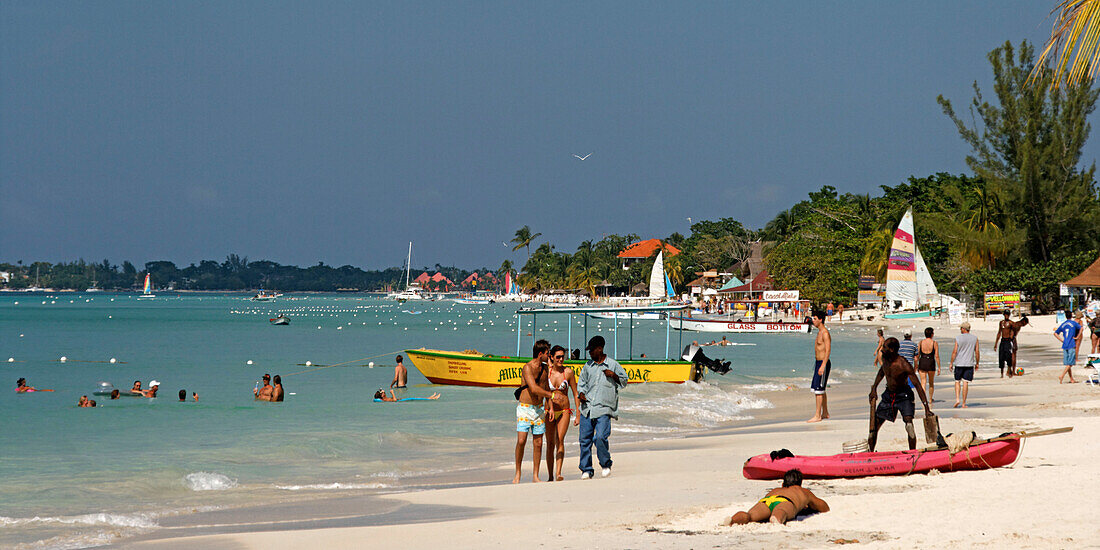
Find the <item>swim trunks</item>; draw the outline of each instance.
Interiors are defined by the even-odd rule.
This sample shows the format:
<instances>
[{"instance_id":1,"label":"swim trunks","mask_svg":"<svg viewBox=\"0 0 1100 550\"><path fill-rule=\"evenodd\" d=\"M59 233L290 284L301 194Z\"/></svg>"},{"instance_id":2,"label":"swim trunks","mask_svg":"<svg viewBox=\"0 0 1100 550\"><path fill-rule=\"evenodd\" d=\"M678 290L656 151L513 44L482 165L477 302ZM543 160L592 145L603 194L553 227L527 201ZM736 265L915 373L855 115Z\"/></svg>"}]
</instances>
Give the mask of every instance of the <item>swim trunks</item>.
<instances>
[{"instance_id":1,"label":"swim trunks","mask_svg":"<svg viewBox=\"0 0 1100 550\"><path fill-rule=\"evenodd\" d=\"M1014 350L1014 342L1010 339L1002 339L999 344L998 352L999 368L1004 369L1006 365L1011 366L1012 355Z\"/></svg>"},{"instance_id":2,"label":"swim trunks","mask_svg":"<svg viewBox=\"0 0 1100 550\"><path fill-rule=\"evenodd\" d=\"M520 403L516 407L517 428L517 432L529 432L536 436L545 434L544 407Z\"/></svg>"},{"instance_id":3,"label":"swim trunks","mask_svg":"<svg viewBox=\"0 0 1100 550\"><path fill-rule=\"evenodd\" d=\"M956 366L954 369L954 379L957 381L965 380L968 381L973 381L974 367L965 367Z\"/></svg>"},{"instance_id":4,"label":"swim trunks","mask_svg":"<svg viewBox=\"0 0 1100 550\"><path fill-rule=\"evenodd\" d=\"M1076 348L1070 348L1066 349L1063 349L1063 365L1067 366L1071 366L1075 364L1076 360Z\"/></svg>"},{"instance_id":5,"label":"swim trunks","mask_svg":"<svg viewBox=\"0 0 1100 550\"><path fill-rule=\"evenodd\" d=\"M820 368L823 361L817 360L814 365L812 382L811 383L811 389L812 393L819 395L825 394L829 375L831 371L831 361L826 362L824 375L820 374Z\"/></svg>"},{"instance_id":6,"label":"swim trunks","mask_svg":"<svg viewBox=\"0 0 1100 550\"><path fill-rule=\"evenodd\" d=\"M758 501L767 505L770 511L774 511L775 507L779 505L782 502L788 502L793 504L793 501L783 496L766 496Z\"/></svg>"},{"instance_id":7,"label":"swim trunks","mask_svg":"<svg viewBox=\"0 0 1100 550\"><path fill-rule=\"evenodd\" d=\"M887 421L894 422L899 411L903 417L913 417L915 409L914 396L907 386L903 391L895 393L888 390L884 391L882 395L882 399L876 408L876 417Z\"/></svg>"}]
</instances>

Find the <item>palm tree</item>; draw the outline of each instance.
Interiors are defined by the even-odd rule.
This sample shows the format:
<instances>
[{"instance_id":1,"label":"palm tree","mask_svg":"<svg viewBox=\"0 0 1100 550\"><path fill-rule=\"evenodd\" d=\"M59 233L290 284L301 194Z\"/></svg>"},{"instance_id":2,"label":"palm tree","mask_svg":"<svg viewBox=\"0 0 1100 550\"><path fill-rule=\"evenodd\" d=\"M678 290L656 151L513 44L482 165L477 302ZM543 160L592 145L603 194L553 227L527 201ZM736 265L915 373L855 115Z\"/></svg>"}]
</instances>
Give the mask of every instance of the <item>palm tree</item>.
<instances>
[{"instance_id":1,"label":"palm tree","mask_svg":"<svg viewBox=\"0 0 1100 550\"><path fill-rule=\"evenodd\" d=\"M1054 73L1051 86L1055 88L1062 84L1072 88L1084 80L1092 81L1100 64L1100 0L1061 0L1050 13L1059 12L1048 41L1029 76L1029 81L1035 82L1041 73L1052 60Z\"/></svg>"},{"instance_id":2,"label":"palm tree","mask_svg":"<svg viewBox=\"0 0 1100 550\"><path fill-rule=\"evenodd\" d=\"M513 271L513 263L509 260L505 259L502 263L500 267L497 271L497 276L502 285L507 275Z\"/></svg>"},{"instance_id":3,"label":"palm tree","mask_svg":"<svg viewBox=\"0 0 1100 550\"><path fill-rule=\"evenodd\" d=\"M513 247L512 251L516 251L521 248L527 248L528 259L530 259L530 245L532 241L542 235L541 233L532 234L530 227L526 225L516 231L515 236L510 242L517 244Z\"/></svg>"},{"instance_id":4,"label":"palm tree","mask_svg":"<svg viewBox=\"0 0 1100 550\"><path fill-rule=\"evenodd\" d=\"M569 285L575 288L581 288L588 292L594 298L596 294L595 285L601 282L598 256L590 239L581 243L577 250L573 255L567 271Z\"/></svg>"}]
</instances>

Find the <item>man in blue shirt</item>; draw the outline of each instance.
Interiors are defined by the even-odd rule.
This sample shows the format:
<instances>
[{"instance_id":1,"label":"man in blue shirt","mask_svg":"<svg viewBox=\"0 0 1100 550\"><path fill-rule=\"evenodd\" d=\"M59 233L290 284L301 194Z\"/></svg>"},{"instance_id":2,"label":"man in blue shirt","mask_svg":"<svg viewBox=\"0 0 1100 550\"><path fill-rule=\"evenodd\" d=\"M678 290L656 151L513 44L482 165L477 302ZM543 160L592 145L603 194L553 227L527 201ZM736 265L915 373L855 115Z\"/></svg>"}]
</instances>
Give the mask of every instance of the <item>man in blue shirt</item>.
<instances>
[{"instance_id":1,"label":"man in blue shirt","mask_svg":"<svg viewBox=\"0 0 1100 550\"><path fill-rule=\"evenodd\" d=\"M1078 321L1069 318L1069 312L1066 313L1067 320L1060 325L1054 332L1055 336L1062 344L1064 370L1059 377L1059 383L1063 383L1063 378L1068 374L1070 383L1076 383L1070 370L1076 361L1076 352L1082 333L1082 326ZM1081 314L1077 313L1077 318L1081 318Z\"/></svg>"},{"instance_id":2,"label":"man in blue shirt","mask_svg":"<svg viewBox=\"0 0 1100 550\"><path fill-rule=\"evenodd\" d=\"M580 373L577 390L580 403L579 426L580 459L579 468L582 472L581 479L590 479L594 474L591 452L591 447L595 444L597 457L602 468L602 477L610 476L612 463L608 440L611 429L610 419L617 419L618 391L628 383L628 375L618 362L604 354L605 339L598 335L590 339L586 348L590 356Z\"/></svg>"}]
</instances>

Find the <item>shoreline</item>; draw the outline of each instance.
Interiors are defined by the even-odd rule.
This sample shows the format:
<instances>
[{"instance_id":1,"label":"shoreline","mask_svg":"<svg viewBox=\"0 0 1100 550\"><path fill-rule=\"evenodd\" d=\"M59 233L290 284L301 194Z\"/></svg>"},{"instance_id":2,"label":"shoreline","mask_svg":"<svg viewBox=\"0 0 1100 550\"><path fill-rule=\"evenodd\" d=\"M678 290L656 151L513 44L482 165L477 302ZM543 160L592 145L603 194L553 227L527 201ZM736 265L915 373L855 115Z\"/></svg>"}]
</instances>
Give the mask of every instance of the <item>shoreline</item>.
<instances>
[{"instance_id":1,"label":"shoreline","mask_svg":"<svg viewBox=\"0 0 1100 550\"><path fill-rule=\"evenodd\" d=\"M1083 384L1057 386L1057 349L1036 317L1020 336L1021 361L1028 361L1025 376L1000 380L995 366L981 368L971 388L971 409L952 409L953 381L943 373L938 378L936 411L944 434L966 428L988 436L1011 430L1073 426L1073 433L1028 440L1015 467L924 476L807 481L805 485L829 502L834 511L801 519L786 526L754 525L737 528L719 527L717 520L749 505L774 483L746 481L740 474L740 464L750 456L786 447L798 454L839 454L841 442L866 436L869 375L855 374L829 389L831 419L814 425L803 422L812 412L812 398L806 390L760 392L774 407L753 410L754 418L744 424L678 437L617 444L613 427L611 443L616 466L611 478L580 481L574 476L575 447L569 450L563 470L566 481L531 488L529 455L525 462L525 483L510 485L511 462L459 472L451 483L375 495L334 495L292 504L211 512L203 528L181 516L152 533L118 543L123 547L178 548L196 545L218 548L298 547L309 544L351 548L369 538L373 544L397 544L403 547L430 548L445 544L462 547L502 546L532 533L563 546L694 548L747 542L754 546L822 547L828 538L857 539L864 545L887 547L924 543L953 547L999 543L1019 547L1066 546L1089 538L1089 512L1040 505L1042 497L1061 487L1072 495L1099 489L1100 481L1080 478L1098 450L1100 394ZM911 519L897 526L862 510L866 506L897 505ZM882 427L879 450L905 448L901 421ZM960 531L957 536L926 529L919 518L941 522L945 519ZM984 350L993 349L982 327L973 321ZM1014 494L1017 489L1036 494L1033 505ZM1007 515L1001 500L1019 501ZM547 521L576 529L547 529ZM949 334L938 328L942 350ZM952 513L936 512L945 501ZM611 518L593 520L601 512ZM1034 527L1021 533L1019 525Z\"/></svg>"}]
</instances>

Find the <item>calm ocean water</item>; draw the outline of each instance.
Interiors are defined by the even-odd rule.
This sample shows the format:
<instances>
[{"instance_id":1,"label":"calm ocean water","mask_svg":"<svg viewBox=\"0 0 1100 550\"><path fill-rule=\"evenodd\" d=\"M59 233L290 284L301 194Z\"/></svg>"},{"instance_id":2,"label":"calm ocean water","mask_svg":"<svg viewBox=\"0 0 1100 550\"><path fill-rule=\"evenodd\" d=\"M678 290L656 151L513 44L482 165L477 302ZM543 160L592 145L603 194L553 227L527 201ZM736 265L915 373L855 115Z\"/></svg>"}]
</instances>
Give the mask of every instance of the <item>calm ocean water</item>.
<instances>
[{"instance_id":1,"label":"calm ocean water","mask_svg":"<svg viewBox=\"0 0 1100 550\"><path fill-rule=\"evenodd\" d=\"M151 301L138 301L134 295L98 293L21 294L0 293L0 364L8 390L0 391L0 411L7 427L0 448L0 546L84 547L155 529L158 518L172 514L258 502L274 502L342 491L385 491L414 486L422 476L510 462L514 438L514 401L511 390L430 386L410 364L410 397L441 391L443 398L433 402L373 403L372 392L392 380L394 356L407 348L472 349L509 356L516 352L515 304L460 305L449 302L400 303L357 295L293 295L272 303L249 302L244 295L161 295ZM672 437L752 419L753 411L772 406L757 393L793 384L806 388L812 360L811 335L729 335L739 346L706 349L708 354L733 360L734 371L723 377L712 374L704 384L652 384L631 386L621 396L622 419L614 429L618 440ZM868 370L874 339L866 329L834 330L834 384ZM636 321L634 352L662 358L665 352L664 322ZM121 398L91 395L101 381L126 391L136 379L147 385L152 378L161 382L158 399ZM252 389L264 372L282 375L287 400L280 404L253 402ZM540 316L538 335L565 346L568 324L565 316ZM600 331L612 345L611 321L591 319L588 335ZM18 377L53 393L15 394ZM280 312L292 317L289 327L271 326L267 320ZM98 408L76 408L78 398L85 394L98 400ZM625 320L620 322L619 351L625 356L628 337ZM575 318L572 347L581 347L582 322ZM571 431L567 469L576 458L575 431ZM523 349L531 348L529 319L523 328ZM187 390L188 402L177 402L179 389ZM684 333L685 342L705 336ZM673 331L672 354L679 348Z\"/></svg>"}]
</instances>

